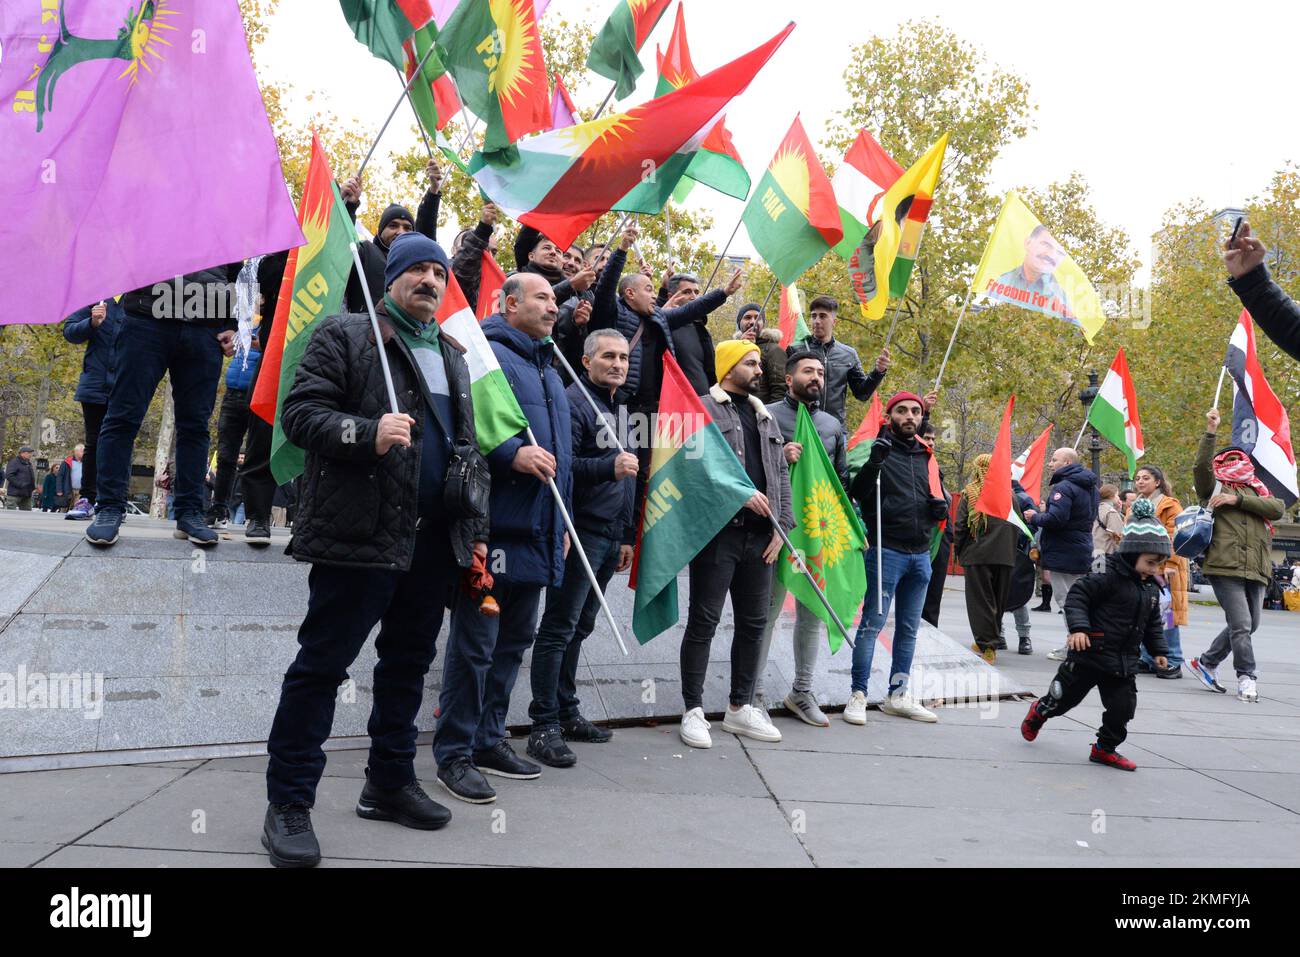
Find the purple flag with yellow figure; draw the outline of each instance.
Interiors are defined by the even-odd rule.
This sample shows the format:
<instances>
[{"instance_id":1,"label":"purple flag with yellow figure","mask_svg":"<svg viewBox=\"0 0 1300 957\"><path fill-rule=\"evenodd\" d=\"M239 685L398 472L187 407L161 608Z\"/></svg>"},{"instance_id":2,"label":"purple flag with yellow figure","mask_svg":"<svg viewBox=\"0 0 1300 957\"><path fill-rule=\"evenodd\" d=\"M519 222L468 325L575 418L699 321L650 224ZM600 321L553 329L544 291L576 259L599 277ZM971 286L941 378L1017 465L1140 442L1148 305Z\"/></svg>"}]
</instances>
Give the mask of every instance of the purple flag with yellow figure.
<instances>
[{"instance_id":1,"label":"purple flag with yellow figure","mask_svg":"<svg viewBox=\"0 0 1300 957\"><path fill-rule=\"evenodd\" d=\"M0 7L0 129L5 171L0 228L0 323L53 323L84 306L163 279L303 243L246 44L239 8L235 0L6 0Z\"/></svg>"}]
</instances>

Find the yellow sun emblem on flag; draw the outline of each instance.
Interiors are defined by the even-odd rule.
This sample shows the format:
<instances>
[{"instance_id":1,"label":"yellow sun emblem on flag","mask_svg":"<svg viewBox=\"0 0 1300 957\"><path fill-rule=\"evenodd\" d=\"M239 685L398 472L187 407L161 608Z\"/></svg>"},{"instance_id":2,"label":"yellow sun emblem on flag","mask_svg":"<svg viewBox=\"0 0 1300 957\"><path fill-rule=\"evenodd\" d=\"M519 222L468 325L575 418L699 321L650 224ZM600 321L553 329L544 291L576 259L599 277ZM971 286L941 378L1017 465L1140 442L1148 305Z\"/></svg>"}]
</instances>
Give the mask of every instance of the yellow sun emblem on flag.
<instances>
[{"instance_id":1,"label":"yellow sun emblem on flag","mask_svg":"<svg viewBox=\"0 0 1300 957\"><path fill-rule=\"evenodd\" d=\"M804 532L811 538L821 540L822 569L829 571L848 550L851 543L851 528L840 504L840 498L828 480L822 479L815 482L802 508Z\"/></svg>"},{"instance_id":2,"label":"yellow sun emblem on flag","mask_svg":"<svg viewBox=\"0 0 1300 957\"><path fill-rule=\"evenodd\" d=\"M178 11L169 8L167 0L154 0L141 4L140 11L128 25L130 29L130 62L118 78L129 76L128 86L133 86L138 80L140 70L153 74L148 60L150 56L160 60L164 59L160 48L173 46L160 34L167 31L174 32L177 28L165 22L167 17L178 15Z\"/></svg>"},{"instance_id":3,"label":"yellow sun emblem on flag","mask_svg":"<svg viewBox=\"0 0 1300 957\"><path fill-rule=\"evenodd\" d=\"M512 105L523 94L527 75L534 70L533 51L537 41L533 24L523 8L523 0L490 0L491 16L498 27L496 34L498 59L488 78L490 92Z\"/></svg>"},{"instance_id":4,"label":"yellow sun emblem on flag","mask_svg":"<svg viewBox=\"0 0 1300 957\"><path fill-rule=\"evenodd\" d=\"M633 117L628 113L612 113L600 118L556 131L558 136L574 148L574 154L584 154L588 160L599 160L618 153L624 144L634 133L635 125Z\"/></svg>"},{"instance_id":5,"label":"yellow sun emblem on flag","mask_svg":"<svg viewBox=\"0 0 1300 957\"><path fill-rule=\"evenodd\" d=\"M810 206L810 175L807 160L801 151L795 148L783 147L774 158L769 167L769 172L785 194L803 216L807 217Z\"/></svg>"}]
</instances>

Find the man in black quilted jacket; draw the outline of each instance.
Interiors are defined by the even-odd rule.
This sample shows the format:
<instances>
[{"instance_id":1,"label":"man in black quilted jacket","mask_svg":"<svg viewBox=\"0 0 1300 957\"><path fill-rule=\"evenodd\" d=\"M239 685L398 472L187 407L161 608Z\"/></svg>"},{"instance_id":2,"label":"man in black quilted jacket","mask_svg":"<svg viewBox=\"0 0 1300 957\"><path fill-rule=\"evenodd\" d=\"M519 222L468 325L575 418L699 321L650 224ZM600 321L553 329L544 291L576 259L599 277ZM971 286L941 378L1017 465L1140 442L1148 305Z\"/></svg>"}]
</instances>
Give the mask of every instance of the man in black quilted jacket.
<instances>
[{"instance_id":1,"label":"man in black quilted jacket","mask_svg":"<svg viewBox=\"0 0 1300 957\"><path fill-rule=\"evenodd\" d=\"M375 625L379 625L368 730L371 744L365 782L356 810L359 817L429 830L444 826L452 815L423 792L414 773L416 720L444 611L463 570L487 557L488 515L457 496L448 470L466 462L486 477L487 466L478 453L467 365L460 345L440 331L433 317L446 288L449 264L441 246L415 232L393 241L386 262L385 295L376 308L383 345L377 346L368 315L331 315L314 331L282 409L282 425L289 440L307 451L300 503L289 554L310 563L308 611L298 632L299 650L284 679L280 701L268 741L268 807L262 840L276 866L314 866L321 857L309 816L326 759L321 746L331 732L338 689ZM385 349L399 411L391 411L378 349Z\"/></svg>"}]
</instances>

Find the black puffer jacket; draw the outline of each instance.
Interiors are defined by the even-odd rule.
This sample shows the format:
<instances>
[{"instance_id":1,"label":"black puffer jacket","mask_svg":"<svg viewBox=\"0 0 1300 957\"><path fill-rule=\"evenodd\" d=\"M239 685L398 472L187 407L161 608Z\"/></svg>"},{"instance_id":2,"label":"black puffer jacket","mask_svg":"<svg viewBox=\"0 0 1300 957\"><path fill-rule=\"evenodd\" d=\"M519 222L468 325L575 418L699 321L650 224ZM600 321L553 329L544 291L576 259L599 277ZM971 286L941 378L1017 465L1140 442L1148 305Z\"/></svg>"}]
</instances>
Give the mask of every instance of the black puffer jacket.
<instances>
[{"instance_id":1,"label":"black puffer jacket","mask_svg":"<svg viewBox=\"0 0 1300 957\"><path fill-rule=\"evenodd\" d=\"M874 545L876 536L876 479L880 475L883 546L888 549L911 554L928 552L934 527L949 514L946 499L931 497L929 481L929 450L913 437L904 439L887 427L877 436L868 459L854 480L849 492L858 503L870 544Z\"/></svg>"},{"instance_id":2,"label":"black puffer jacket","mask_svg":"<svg viewBox=\"0 0 1300 957\"><path fill-rule=\"evenodd\" d=\"M374 450L379 418L391 410L368 316L347 314L328 317L315 329L283 405L282 422L287 439L307 450L301 498L289 551L298 560L336 565L409 569L415 543L422 436L419 426L413 427L411 448L392 447L381 459ZM479 458L471 400L468 368L460 345L444 334L440 340L456 417L452 453L468 459ZM399 408L419 422L423 416L421 388L411 352L393 330L381 305L377 308ZM459 565L469 567L473 542L488 542L488 517L451 516L451 546Z\"/></svg>"},{"instance_id":3,"label":"black puffer jacket","mask_svg":"<svg viewBox=\"0 0 1300 957\"><path fill-rule=\"evenodd\" d=\"M1107 555L1107 571L1086 575L1070 589L1064 608L1068 631L1088 634L1090 649L1069 652L1069 661L1080 661L1112 675L1127 676L1136 673L1140 648L1144 643L1151 657L1165 656L1168 652L1160 607L1160 587L1154 578L1142 579L1126 554Z\"/></svg>"}]
</instances>

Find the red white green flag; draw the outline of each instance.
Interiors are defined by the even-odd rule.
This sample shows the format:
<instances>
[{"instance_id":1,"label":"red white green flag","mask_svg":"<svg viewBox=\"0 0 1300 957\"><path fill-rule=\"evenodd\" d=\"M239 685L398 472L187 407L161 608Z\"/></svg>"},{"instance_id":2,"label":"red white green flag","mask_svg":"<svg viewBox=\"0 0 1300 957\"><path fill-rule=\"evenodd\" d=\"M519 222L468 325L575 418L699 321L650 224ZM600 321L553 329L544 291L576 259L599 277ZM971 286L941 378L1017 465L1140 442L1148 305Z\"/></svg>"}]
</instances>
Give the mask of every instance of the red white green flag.
<instances>
[{"instance_id":1,"label":"red white green flag","mask_svg":"<svg viewBox=\"0 0 1300 957\"><path fill-rule=\"evenodd\" d=\"M442 29L438 40L446 67L454 77L461 99L486 125L484 152L504 151L526 134L547 129L551 120L550 91L533 0L462 0Z\"/></svg>"},{"instance_id":2,"label":"red white green flag","mask_svg":"<svg viewBox=\"0 0 1300 957\"><path fill-rule=\"evenodd\" d=\"M847 447L847 457L850 479L856 476L869 456L871 447L882 426L883 414L880 398L878 393L873 393L868 411L859 427L849 439Z\"/></svg>"},{"instance_id":3,"label":"red white green flag","mask_svg":"<svg viewBox=\"0 0 1300 957\"><path fill-rule=\"evenodd\" d=\"M793 22L766 43L689 84L624 112L603 115L596 120L532 137L518 143L518 159L513 162L476 152L468 167L485 195L515 219L538 230L564 248L641 183L647 162L661 170L675 154L690 152L704 139L734 98L740 95L793 29Z\"/></svg>"},{"instance_id":4,"label":"red white green flag","mask_svg":"<svg viewBox=\"0 0 1300 957\"><path fill-rule=\"evenodd\" d=\"M786 136L753 192L742 218L754 247L783 285L791 285L844 237L839 208L829 179L797 115Z\"/></svg>"},{"instance_id":5,"label":"red white green flag","mask_svg":"<svg viewBox=\"0 0 1300 957\"><path fill-rule=\"evenodd\" d=\"M705 409L670 352L665 352L662 390L653 440L651 460L629 586L635 589L632 631L643 645L679 621L677 575L741 509L756 491L736 456Z\"/></svg>"},{"instance_id":6,"label":"red white green flag","mask_svg":"<svg viewBox=\"0 0 1300 957\"><path fill-rule=\"evenodd\" d=\"M846 154L843 163L838 167L832 180L832 184L840 210L843 238L833 251L847 261L862 241L867 231L873 223L875 210L889 188L904 172L903 168L887 154L870 133L862 129Z\"/></svg>"},{"instance_id":7,"label":"red white green flag","mask_svg":"<svg viewBox=\"0 0 1300 957\"><path fill-rule=\"evenodd\" d=\"M1118 352L1089 409L1087 422L1095 427L1100 435L1126 455L1130 479L1136 473L1136 461L1144 455L1144 445L1135 389L1122 346Z\"/></svg>"},{"instance_id":8,"label":"red white green flag","mask_svg":"<svg viewBox=\"0 0 1300 957\"><path fill-rule=\"evenodd\" d=\"M589 70L616 82L615 95L620 101L630 95L644 70L640 61L639 52L672 0L617 0L616 5L595 39L586 64Z\"/></svg>"},{"instance_id":9,"label":"red white green flag","mask_svg":"<svg viewBox=\"0 0 1300 957\"><path fill-rule=\"evenodd\" d=\"M782 287L779 308L778 322L781 336L780 345L783 349L789 348L792 343L801 341L811 334L805 320L802 295L795 284Z\"/></svg>"}]
</instances>

